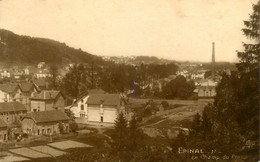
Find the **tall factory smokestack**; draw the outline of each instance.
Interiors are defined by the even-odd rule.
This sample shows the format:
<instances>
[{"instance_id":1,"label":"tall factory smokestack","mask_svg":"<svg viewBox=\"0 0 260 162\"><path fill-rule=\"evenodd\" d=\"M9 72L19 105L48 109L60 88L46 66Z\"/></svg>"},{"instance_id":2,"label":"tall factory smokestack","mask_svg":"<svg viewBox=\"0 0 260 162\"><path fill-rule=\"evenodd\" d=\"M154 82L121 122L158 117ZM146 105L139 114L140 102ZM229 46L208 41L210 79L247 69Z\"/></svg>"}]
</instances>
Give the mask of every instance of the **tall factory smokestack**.
<instances>
[{"instance_id":1,"label":"tall factory smokestack","mask_svg":"<svg viewBox=\"0 0 260 162\"><path fill-rule=\"evenodd\" d=\"M212 70L211 68L212 72L211 75L212 73L212 79L216 78L215 77L215 44L213 41L212 46Z\"/></svg>"}]
</instances>

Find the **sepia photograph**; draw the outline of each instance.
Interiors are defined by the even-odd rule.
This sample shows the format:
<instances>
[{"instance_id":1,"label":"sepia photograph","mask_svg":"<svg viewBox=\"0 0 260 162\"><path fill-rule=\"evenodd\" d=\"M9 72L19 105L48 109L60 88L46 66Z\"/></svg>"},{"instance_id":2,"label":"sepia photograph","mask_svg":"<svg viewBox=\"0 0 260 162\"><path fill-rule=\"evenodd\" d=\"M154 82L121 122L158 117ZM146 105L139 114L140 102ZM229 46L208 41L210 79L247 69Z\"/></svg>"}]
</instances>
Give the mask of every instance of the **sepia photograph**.
<instances>
[{"instance_id":1,"label":"sepia photograph","mask_svg":"<svg viewBox=\"0 0 260 162\"><path fill-rule=\"evenodd\" d=\"M260 9L260 0L0 0L0 162L161 162L260 162L259 129L259 99Z\"/></svg>"}]
</instances>

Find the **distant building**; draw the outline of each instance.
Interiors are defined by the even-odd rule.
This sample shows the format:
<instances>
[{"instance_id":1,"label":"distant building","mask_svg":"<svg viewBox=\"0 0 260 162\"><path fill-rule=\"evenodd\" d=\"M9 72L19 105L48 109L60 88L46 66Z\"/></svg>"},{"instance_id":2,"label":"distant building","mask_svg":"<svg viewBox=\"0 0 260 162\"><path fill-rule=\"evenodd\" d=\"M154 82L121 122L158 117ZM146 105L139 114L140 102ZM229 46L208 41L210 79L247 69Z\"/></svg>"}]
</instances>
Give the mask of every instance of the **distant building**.
<instances>
[{"instance_id":1,"label":"distant building","mask_svg":"<svg viewBox=\"0 0 260 162\"><path fill-rule=\"evenodd\" d=\"M39 62L37 66L38 68L42 68L45 67L46 63L45 65L45 62Z\"/></svg>"},{"instance_id":2,"label":"distant building","mask_svg":"<svg viewBox=\"0 0 260 162\"><path fill-rule=\"evenodd\" d=\"M200 98L211 98L215 97L216 93L216 87L218 83L213 80L209 79L205 79L203 82L202 80L199 86L197 91L199 99Z\"/></svg>"},{"instance_id":3,"label":"distant building","mask_svg":"<svg viewBox=\"0 0 260 162\"><path fill-rule=\"evenodd\" d=\"M44 78L42 79L53 76L48 72L50 71L47 70L41 70L34 74L34 75L37 79L41 79Z\"/></svg>"},{"instance_id":4,"label":"distant building","mask_svg":"<svg viewBox=\"0 0 260 162\"><path fill-rule=\"evenodd\" d=\"M193 80L200 79L204 79L204 78L206 71L207 70L198 70L198 71L191 73L191 79Z\"/></svg>"},{"instance_id":5,"label":"distant building","mask_svg":"<svg viewBox=\"0 0 260 162\"><path fill-rule=\"evenodd\" d=\"M24 69L24 74L26 75L30 75L30 71L28 67Z\"/></svg>"},{"instance_id":6,"label":"distant building","mask_svg":"<svg viewBox=\"0 0 260 162\"><path fill-rule=\"evenodd\" d=\"M39 93L33 93L31 99L30 97L31 111L37 112L35 111L43 111L56 110L60 110L64 111L65 103L65 98L61 92L60 91L52 90L44 90Z\"/></svg>"},{"instance_id":7,"label":"distant building","mask_svg":"<svg viewBox=\"0 0 260 162\"><path fill-rule=\"evenodd\" d=\"M181 71L177 71L176 74L177 76L180 75L184 76L186 79L189 75L189 74L187 70L179 70Z\"/></svg>"},{"instance_id":8,"label":"distant building","mask_svg":"<svg viewBox=\"0 0 260 162\"><path fill-rule=\"evenodd\" d=\"M10 78L11 77L11 73L7 70L3 70L3 72L1 72L2 79L3 78Z\"/></svg>"},{"instance_id":9,"label":"distant building","mask_svg":"<svg viewBox=\"0 0 260 162\"><path fill-rule=\"evenodd\" d=\"M199 84L197 85L197 89L194 90L195 93L198 93L198 98L214 98L216 94L216 87L218 83L221 78L220 76L215 73L215 45L213 41L212 46L212 63L211 76L205 79L201 80Z\"/></svg>"},{"instance_id":10,"label":"distant building","mask_svg":"<svg viewBox=\"0 0 260 162\"><path fill-rule=\"evenodd\" d=\"M8 125L10 125L17 121L21 119L23 115L25 115L27 112L27 110L24 105L19 102L4 102L0 103L0 119L4 120Z\"/></svg>"},{"instance_id":11,"label":"distant building","mask_svg":"<svg viewBox=\"0 0 260 162\"><path fill-rule=\"evenodd\" d=\"M107 123L114 123L116 118L117 118L117 114L121 112L125 114L125 103L121 96L118 94L88 94L76 102L71 108L71 110L74 114L76 118L76 121L80 123L92 122Z\"/></svg>"},{"instance_id":12,"label":"distant building","mask_svg":"<svg viewBox=\"0 0 260 162\"><path fill-rule=\"evenodd\" d=\"M61 124L63 128L65 134L69 132L69 117L63 112L59 110L50 110L52 111L47 111L33 112L29 113L25 116L22 119L21 126L22 124L22 131L30 135L50 135L62 133L60 130L59 125Z\"/></svg>"}]
</instances>

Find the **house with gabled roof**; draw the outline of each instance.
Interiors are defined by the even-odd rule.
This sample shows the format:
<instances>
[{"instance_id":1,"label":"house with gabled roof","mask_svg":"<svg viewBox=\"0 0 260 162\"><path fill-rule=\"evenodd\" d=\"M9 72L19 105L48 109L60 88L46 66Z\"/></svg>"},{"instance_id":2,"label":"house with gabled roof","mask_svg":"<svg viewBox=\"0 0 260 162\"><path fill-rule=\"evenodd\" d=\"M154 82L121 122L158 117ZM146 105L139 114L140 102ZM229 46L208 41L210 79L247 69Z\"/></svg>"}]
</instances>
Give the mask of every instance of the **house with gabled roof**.
<instances>
[{"instance_id":1,"label":"house with gabled roof","mask_svg":"<svg viewBox=\"0 0 260 162\"><path fill-rule=\"evenodd\" d=\"M76 119L76 122L81 123L97 122L100 123L114 123L116 118L117 118L117 115L121 112L125 114L125 102L120 94L116 94L98 93L93 93L95 94L90 94L86 95L83 99L79 100L73 105L72 104L71 110L74 115Z\"/></svg>"},{"instance_id":2,"label":"house with gabled roof","mask_svg":"<svg viewBox=\"0 0 260 162\"><path fill-rule=\"evenodd\" d=\"M29 113L25 116L22 119L21 126L22 124L22 131L30 135L50 135L62 133L68 133L69 131L69 123L70 119L65 112L58 110L52 110L48 111L44 111L34 112ZM63 131L65 132L60 132L59 124L63 126Z\"/></svg>"},{"instance_id":3,"label":"house with gabled roof","mask_svg":"<svg viewBox=\"0 0 260 162\"><path fill-rule=\"evenodd\" d=\"M65 103L65 98L63 94L59 91L55 90L44 90L38 93L38 92L32 94L32 97L30 97L30 105L31 111L43 111L56 110L60 110L64 111Z\"/></svg>"},{"instance_id":4,"label":"house with gabled roof","mask_svg":"<svg viewBox=\"0 0 260 162\"><path fill-rule=\"evenodd\" d=\"M35 84L31 83L23 82L25 83L21 83L20 82L19 87L21 93L21 97L20 102L22 102L28 110L29 112L30 110L30 97L32 97L32 94L37 92L39 91L37 87L36 88Z\"/></svg>"},{"instance_id":5,"label":"house with gabled roof","mask_svg":"<svg viewBox=\"0 0 260 162\"><path fill-rule=\"evenodd\" d=\"M4 120L8 125L10 125L18 121L27 113L27 109L26 108L22 103L18 102L1 102L0 105L0 119Z\"/></svg>"},{"instance_id":6,"label":"house with gabled roof","mask_svg":"<svg viewBox=\"0 0 260 162\"><path fill-rule=\"evenodd\" d=\"M0 84L0 102L7 102L20 101L21 99L21 92L17 83L7 83L3 84Z\"/></svg>"}]
</instances>

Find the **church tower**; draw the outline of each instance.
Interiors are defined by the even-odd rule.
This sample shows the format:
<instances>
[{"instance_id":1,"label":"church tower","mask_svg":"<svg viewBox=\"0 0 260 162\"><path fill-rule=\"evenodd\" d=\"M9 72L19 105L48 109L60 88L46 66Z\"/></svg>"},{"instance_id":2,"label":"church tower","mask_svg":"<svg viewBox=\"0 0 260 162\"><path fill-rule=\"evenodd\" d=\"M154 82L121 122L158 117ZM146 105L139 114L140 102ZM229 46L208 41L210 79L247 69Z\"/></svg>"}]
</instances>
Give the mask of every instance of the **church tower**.
<instances>
[{"instance_id":1,"label":"church tower","mask_svg":"<svg viewBox=\"0 0 260 162\"><path fill-rule=\"evenodd\" d=\"M215 44L213 41L212 46L212 67L211 72L212 70L211 76L212 74L212 79L216 78L215 77Z\"/></svg>"}]
</instances>

